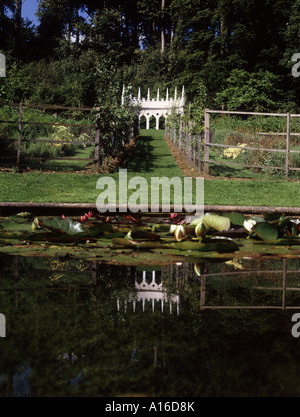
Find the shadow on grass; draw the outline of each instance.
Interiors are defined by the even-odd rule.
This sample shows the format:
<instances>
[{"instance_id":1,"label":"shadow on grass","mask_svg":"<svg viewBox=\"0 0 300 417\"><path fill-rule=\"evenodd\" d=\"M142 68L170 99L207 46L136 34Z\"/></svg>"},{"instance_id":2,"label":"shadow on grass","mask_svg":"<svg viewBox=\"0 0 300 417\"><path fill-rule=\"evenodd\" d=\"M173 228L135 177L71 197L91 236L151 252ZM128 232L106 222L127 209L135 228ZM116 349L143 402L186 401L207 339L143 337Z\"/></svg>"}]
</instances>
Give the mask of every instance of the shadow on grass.
<instances>
[{"instance_id":1,"label":"shadow on grass","mask_svg":"<svg viewBox=\"0 0 300 417\"><path fill-rule=\"evenodd\" d=\"M75 158L89 158L91 155L91 147L86 149L80 149L76 150L74 156L68 156L68 160L61 159L53 160L41 157L37 159L32 159L27 155L21 156L20 167L21 171L39 171L68 172L78 172L82 171L87 167L92 164L93 160L78 160ZM16 160L13 160L10 162L1 159L0 155L0 167L4 169L16 169Z\"/></svg>"},{"instance_id":2,"label":"shadow on grass","mask_svg":"<svg viewBox=\"0 0 300 417\"><path fill-rule=\"evenodd\" d=\"M210 174L216 176L226 177L235 178L253 178L254 175L255 177L255 173L253 173L249 170L248 169L246 173L245 170L242 171L233 167L226 165L210 164Z\"/></svg>"},{"instance_id":3,"label":"shadow on grass","mask_svg":"<svg viewBox=\"0 0 300 417\"><path fill-rule=\"evenodd\" d=\"M152 170L154 166L154 161L158 160L158 156L154 154L154 148L152 144L154 139L150 136L141 136L137 144L133 154L131 158L126 162L122 168L126 169L130 172L148 172Z\"/></svg>"},{"instance_id":4,"label":"shadow on grass","mask_svg":"<svg viewBox=\"0 0 300 417\"><path fill-rule=\"evenodd\" d=\"M260 170L255 170L250 168L244 167L236 167L229 165L218 164L218 160L216 164L210 164L210 175L221 177L233 178L242 179L262 179L260 180L274 179L274 175L271 179L271 173L264 172ZM276 174L276 179L281 179L281 174L280 173Z\"/></svg>"}]
</instances>

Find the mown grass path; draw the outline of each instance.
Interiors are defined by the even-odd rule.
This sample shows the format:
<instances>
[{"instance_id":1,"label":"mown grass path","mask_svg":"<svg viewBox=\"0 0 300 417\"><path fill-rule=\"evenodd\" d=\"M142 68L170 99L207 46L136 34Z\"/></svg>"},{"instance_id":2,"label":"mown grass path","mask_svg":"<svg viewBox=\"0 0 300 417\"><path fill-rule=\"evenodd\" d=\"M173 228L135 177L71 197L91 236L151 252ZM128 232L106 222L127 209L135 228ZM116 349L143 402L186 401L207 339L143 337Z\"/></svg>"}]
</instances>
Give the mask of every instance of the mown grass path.
<instances>
[{"instance_id":1,"label":"mown grass path","mask_svg":"<svg viewBox=\"0 0 300 417\"><path fill-rule=\"evenodd\" d=\"M95 188L100 175L92 175L48 173L13 173L0 173L0 202L79 203L95 203L100 191ZM300 207L299 183L295 182L275 181L263 181L249 180L245 181L228 179L228 180L211 179L205 181L205 192L204 201L208 205L255 206ZM133 156L123 167L128 170L128 180L134 176L140 176L146 179L150 187L152 177L165 177L172 178L178 176L182 178L182 174L167 146L163 138L163 131L141 131L141 137ZM110 175L118 184L119 172Z\"/></svg>"}]
</instances>

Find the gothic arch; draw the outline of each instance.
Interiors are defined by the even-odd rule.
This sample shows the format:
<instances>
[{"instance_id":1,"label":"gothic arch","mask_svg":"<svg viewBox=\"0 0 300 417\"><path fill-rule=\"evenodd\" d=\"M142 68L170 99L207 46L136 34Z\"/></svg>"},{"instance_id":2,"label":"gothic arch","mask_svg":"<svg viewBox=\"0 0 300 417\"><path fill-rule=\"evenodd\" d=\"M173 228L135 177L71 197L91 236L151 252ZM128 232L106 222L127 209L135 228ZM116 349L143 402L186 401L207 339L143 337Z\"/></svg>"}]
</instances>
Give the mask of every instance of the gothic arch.
<instances>
[{"instance_id":1,"label":"gothic arch","mask_svg":"<svg viewBox=\"0 0 300 417\"><path fill-rule=\"evenodd\" d=\"M185 97L184 88L183 86L181 97L177 98L177 88L175 88L174 98L169 98L169 93L167 88L166 94L166 98L160 98L160 93L158 89L156 98L151 99L150 94L150 89L148 89L148 93L147 98L141 98L141 90L139 87L138 98L130 96L130 101L133 105L137 106L141 109L139 113L139 122L144 116L146 119L146 129L148 130L150 127L150 118L154 117L156 121L156 129L158 130L160 126L160 121L162 117L165 121L173 108L175 108L176 112L183 114L185 105ZM125 88L123 85L122 100L122 104L124 104L124 94Z\"/></svg>"}]
</instances>

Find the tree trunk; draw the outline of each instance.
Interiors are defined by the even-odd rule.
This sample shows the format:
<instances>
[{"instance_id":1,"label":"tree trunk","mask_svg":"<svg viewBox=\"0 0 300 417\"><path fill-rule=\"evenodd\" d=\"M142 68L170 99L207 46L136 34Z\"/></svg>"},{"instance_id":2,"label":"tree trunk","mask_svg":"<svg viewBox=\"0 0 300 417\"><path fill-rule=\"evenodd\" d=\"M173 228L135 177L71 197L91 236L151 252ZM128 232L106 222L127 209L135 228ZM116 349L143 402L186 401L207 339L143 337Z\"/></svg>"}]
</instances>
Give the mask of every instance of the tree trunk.
<instances>
[{"instance_id":1,"label":"tree trunk","mask_svg":"<svg viewBox=\"0 0 300 417\"><path fill-rule=\"evenodd\" d=\"M164 14L165 4L165 0L162 0L161 8L162 10L162 19L161 36L161 52L164 53L165 51L165 37L164 20Z\"/></svg>"},{"instance_id":2,"label":"tree trunk","mask_svg":"<svg viewBox=\"0 0 300 417\"><path fill-rule=\"evenodd\" d=\"M15 11L15 27L18 31L21 27L21 23L22 9L22 0L16 0Z\"/></svg>"},{"instance_id":3,"label":"tree trunk","mask_svg":"<svg viewBox=\"0 0 300 417\"><path fill-rule=\"evenodd\" d=\"M76 44L78 45L80 41L79 23L79 8L77 5L76 10Z\"/></svg>"},{"instance_id":4,"label":"tree trunk","mask_svg":"<svg viewBox=\"0 0 300 417\"><path fill-rule=\"evenodd\" d=\"M21 49L21 26L22 18L22 0L16 0L15 7L15 28L16 30L15 35L15 39L16 51L17 55L20 53Z\"/></svg>"}]
</instances>

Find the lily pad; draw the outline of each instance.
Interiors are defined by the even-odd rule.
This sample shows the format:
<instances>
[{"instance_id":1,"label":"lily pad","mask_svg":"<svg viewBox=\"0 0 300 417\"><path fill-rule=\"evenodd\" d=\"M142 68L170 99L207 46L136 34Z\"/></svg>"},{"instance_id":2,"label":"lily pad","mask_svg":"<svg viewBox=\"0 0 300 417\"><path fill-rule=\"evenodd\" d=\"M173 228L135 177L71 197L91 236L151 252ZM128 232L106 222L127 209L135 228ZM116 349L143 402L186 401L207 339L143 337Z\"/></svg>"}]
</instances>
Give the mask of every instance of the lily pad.
<instances>
[{"instance_id":1,"label":"lily pad","mask_svg":"<svg viewBox=\"0 0 300 417\"><path fill-rule=\"evenodd\" d=\"M203 222L206 228L207 229L212 228L220 232L221 231L228 230L230 227L230 219L227 217L220 216L214 215L207 215L203 217Z\"/></svg>"},{"instance_id":2,"label":"lily pad","mask_svg":"<svg viewBox=\"0 0 300 417\"><path fill-rule=\"evenodd\" d=\"M127 235L128 238L133 239L146 239L151 241L156 240L160 240L160 236L157 234L151 232L143 231L139 231L131 230Z\"/></svg>"},{"instance_id":3,"label":"lily pad","mask_svg":"<svg viewBox=\"0 0 300 417\"><path fill-rule=\"evenodd\" d=\"M112 239L112 243L116 245L121 246L128 248L132 248L148 250L155 249L173 249L183 251L198 251L207 252L212 251L229 252L233 252L239 249L238 245L234 242L230 240L221 240L204 243L196 241L191 241L171 242L139 242L128 239Z\"/></svg>"},{"instance_id":4,"label":"lily pad","mask_svg":"<svg viewBox=\"0 0 300 417\"><path fill-rule=\"evenodd\" d=\"M253 227L253 231L259 238L263 240L268 241L276 240L278 237L278 230L277 226L274 225L269 223L263 222L265 223L258 223Z\"/></svg>"},{"instance_id":5,"label":"lily pad","mask_svg":"<svg viewBox=\"0 0 300 417\"><path fill-rule=\"evenodd\" d=\"M222 216L225 217L229 218L232 225L237 226L243 226L244 222L248 219L245 216L240 213L232 212L234 213L223 213Z\"/></svg>"},{"instance_id":6,"label":"lily pad","mask_svg":"<svg viewBox=\"0 0 300 417\"><path fill-rule=\"evenodd\" d=\"M84 233L87 231L86 230L81 222L76 221L70 218L53 217L48 219L43 219L40 223L41 226L45 227L50 230L54 231L58 231L66 233L70 235L72 235L80 233Z\"/></svg>"}]
</instances>

